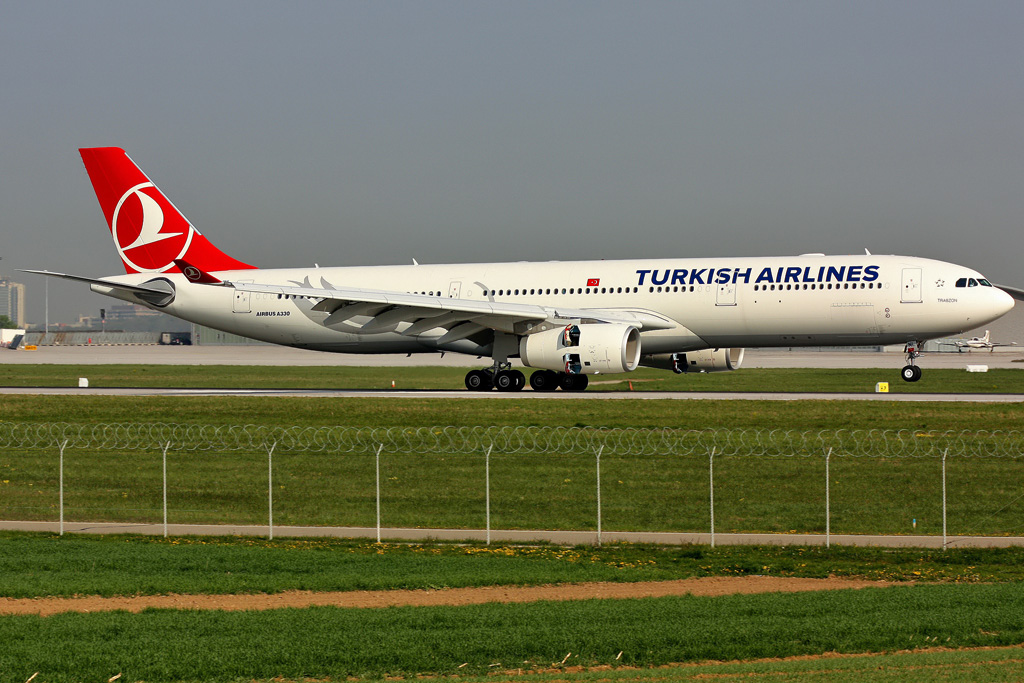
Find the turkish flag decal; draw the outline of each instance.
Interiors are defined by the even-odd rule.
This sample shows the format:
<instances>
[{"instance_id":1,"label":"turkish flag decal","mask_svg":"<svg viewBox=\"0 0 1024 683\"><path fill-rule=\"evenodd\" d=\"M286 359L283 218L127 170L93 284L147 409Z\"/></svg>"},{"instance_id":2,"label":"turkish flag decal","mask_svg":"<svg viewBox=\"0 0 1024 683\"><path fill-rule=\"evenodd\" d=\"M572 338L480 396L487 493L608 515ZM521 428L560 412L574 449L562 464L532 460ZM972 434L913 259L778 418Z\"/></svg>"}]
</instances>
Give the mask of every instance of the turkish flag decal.
<instances>
[{"instance_id":1,"label":"turkish flag decal","mask_svg":"<svg viewBox=\"0 0 1024 683\"><path fill-rule=\"evenodd\" d=\"M595 287L599 286L600 282L600 278L591 278L587 280L587 287Z\"/></svg>"}]
</instances>

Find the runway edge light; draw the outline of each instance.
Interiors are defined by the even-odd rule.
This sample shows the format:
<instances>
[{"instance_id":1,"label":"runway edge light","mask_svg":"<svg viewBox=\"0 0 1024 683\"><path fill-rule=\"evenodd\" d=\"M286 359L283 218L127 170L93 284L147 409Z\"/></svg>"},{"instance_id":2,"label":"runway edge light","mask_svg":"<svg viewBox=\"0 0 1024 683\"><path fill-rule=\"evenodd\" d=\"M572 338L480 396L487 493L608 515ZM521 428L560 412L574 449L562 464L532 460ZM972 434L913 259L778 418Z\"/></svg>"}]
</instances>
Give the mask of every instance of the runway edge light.
<instances>
[{"instance_id":1,"label":"runway edge light","mask_svg":"<svg viewBox=\"0 0 1024 683\"><path fill-rule=\"evenodd\" d=\"M875 393L889 393L889 382L877 382L875 388Z\"/></svg>"}]
</instances>

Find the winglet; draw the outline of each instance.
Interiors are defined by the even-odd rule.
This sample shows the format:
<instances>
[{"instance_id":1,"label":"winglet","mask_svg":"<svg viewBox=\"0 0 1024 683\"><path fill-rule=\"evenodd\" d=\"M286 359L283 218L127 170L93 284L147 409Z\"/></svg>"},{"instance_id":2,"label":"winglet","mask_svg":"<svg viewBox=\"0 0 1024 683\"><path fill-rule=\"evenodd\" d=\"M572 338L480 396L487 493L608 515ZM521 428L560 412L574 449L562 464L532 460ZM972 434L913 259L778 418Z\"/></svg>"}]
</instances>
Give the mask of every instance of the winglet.
<instances>
[{"instance_id":1,"label":"winglet","mask_svg":"<svg viewBox=\"0 0 1024 683\"><path fill-rule=\"evenodd\" d=\"M174 263L185 277L191 282L201 284L223 284L223 281L198 268L190 264L183 259L174 259Z\"/></svg>"}]
</instances>

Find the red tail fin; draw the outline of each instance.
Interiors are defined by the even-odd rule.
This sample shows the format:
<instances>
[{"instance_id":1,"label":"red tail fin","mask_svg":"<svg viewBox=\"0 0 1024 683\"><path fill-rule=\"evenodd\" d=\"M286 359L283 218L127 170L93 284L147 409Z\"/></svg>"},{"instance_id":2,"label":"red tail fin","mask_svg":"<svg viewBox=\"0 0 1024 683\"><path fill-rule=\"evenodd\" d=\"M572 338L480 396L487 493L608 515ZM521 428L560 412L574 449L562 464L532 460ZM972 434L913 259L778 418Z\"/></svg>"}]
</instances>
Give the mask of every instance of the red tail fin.
<instances>
[{"instance_id":1,"label":"red tail fin","mask_svg":"<svg viewBox=\"0 0 1024 683\"><path fill-rule=\"evenodd\" d=\"M126 272L179 272L174 259L184 259L205 271L216 271L255 268L223 253L212 244L188 221L147 177L122 149L113 147L79 149Z\"/></svg>"}]
</instances>

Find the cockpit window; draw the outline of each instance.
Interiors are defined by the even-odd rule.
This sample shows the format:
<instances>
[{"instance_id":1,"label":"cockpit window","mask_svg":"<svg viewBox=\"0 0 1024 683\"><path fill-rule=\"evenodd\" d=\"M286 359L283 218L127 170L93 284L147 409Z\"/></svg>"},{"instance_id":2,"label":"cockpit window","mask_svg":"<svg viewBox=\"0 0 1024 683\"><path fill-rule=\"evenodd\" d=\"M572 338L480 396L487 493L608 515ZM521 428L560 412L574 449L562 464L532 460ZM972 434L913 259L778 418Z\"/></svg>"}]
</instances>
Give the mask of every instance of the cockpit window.
<instances>
[{"instance_id":1,"label":"cockpit window","mask_svg":"<svg viewBox=\"0 0 1024 683\"><path fill-rule=\"evenodd\" d=\"M984 279L978 279L979 282L982 286L991 287L993 286L988 280Z\"/></svg>"},{"instance_id":2,"label":"cockpit window","mask_svg":"<svg viewBox=\"0 0 1024 683\"><path fill-rule=\"evenodd\" d=\"M966 287L967 285L967 278L960 278L955 282L955 287L959 288Z\"/></svg>"},{"instance_id":3,"label":"cockpit window","mask_svg":"<svg viewBox=\"0 0 1024 683\"><path fill-rule=\"evenodd\" d=\"M978 286L978 282L973 278L969 278L968 281L968 287L973 287Z\"/></svg>"}]
</instances>

